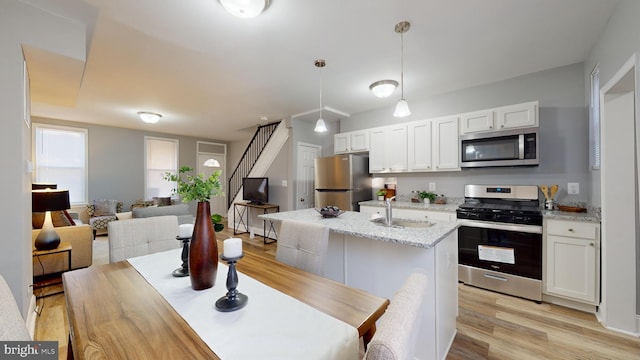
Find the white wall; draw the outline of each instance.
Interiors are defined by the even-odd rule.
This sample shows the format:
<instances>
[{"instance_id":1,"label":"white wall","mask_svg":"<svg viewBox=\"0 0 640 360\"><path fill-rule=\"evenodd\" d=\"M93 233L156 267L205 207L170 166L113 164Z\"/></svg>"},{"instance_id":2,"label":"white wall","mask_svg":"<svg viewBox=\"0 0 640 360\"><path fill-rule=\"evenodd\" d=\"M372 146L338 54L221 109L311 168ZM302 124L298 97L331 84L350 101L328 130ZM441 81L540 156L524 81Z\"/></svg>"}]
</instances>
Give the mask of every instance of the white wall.
<instances>
[{"instance_id":1,"label":"white wall","mask_svg":"<svg viewBox=\"0 0 640 360\"><path fill-rule=\"evenodd\" d=\"M31 195L30 190L31 176L27 171L27 161L30 160L31 144L30 130L23 120L23 61L22 44L37 47L43 47L50 51L81 57L85 44L84 32L79 24L36 9L15 0L0 1L0 79L0 120L4 129L0 138L0 163L5 172L2 181L4 195L0 213L0 226L3 230L3 236L0 242L0 273L8 282L19 306L25 316L32 293L31 236L30 216L31 208Z\"/></svg>"},{"instance_id":2,"label":"white wall","mask_svg":"<svg viewBox=\"0 0 640 360\"><path fill-rule=\"evenodd\" d=\"M463 197L464 185L473 183L488 184L560 184L560 190L556 199L562 201L582 201L591 202L589 195L588 156L588 114L584 97L584 71L582 62L481 86L461 90L425 99L412 99L407 95L412 112L412 116L400 120L392 117L393 107L352 115L349 119L341 120L340 132L349 131L454 114L531 101L539 100L540 138L540 165L536 167L522 167L470 169L457 172L396 175L399 195L408 195L413 190L427 189L427 182L436 182L437 193L442 193L449 197ZM579 195L566 195L566 182L578 182L582 190Z\"/></svg>"},{"instance_id":3,"label":"white wall","mask_svg":"<svg viewBox=\"0 0 640 360\"><path fill-rule=\"evenodd\" d=\"M640 23L638 19L640 15L640 1L630 0L623 0L617 5L603 32L595 45L590 52L585 64L585 71L583 76L588 85L589 74L597 63L600 70L600 83L603 87L636 51L640 51ZM636 264L628 264L627 268L636 273L635 297L636 301L636 314L640 314L640 240L635 238ZM593 178L591 182L599 188L593 191L599 193L601 175L599 171L594 171L589 175ZM615 298L626 294L613 294L612 292L610 302L623 301ZM625 278L626 273L610 274L614 277ZM602 237L603 242L615 240ZM614 262L618 259L612 258L604 260ZM585 98L588 98L588 89L585 89ZM632 243L635 239L626 239ZM626 314L631 317L634 314ZM603 148L603 152L608 150Z\"/></svg>"}]
</instances>

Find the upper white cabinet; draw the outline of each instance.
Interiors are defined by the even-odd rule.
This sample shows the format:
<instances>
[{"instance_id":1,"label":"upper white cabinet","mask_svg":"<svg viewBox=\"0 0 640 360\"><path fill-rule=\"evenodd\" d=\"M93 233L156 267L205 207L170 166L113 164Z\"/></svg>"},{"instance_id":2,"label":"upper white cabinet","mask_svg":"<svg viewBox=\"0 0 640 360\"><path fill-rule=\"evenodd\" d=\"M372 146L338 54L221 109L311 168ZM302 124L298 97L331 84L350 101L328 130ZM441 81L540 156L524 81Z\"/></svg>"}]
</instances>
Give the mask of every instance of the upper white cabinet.
<instances>
[{"instance_id":1,"label":"upper white cabinet","mask_svg":"<svg viewBox=\"0 0 640 360\"><path fill-rule=\"evenodd\" d=\"M459 170L458 133L458 116L450 116L442 118L426 120L414 122L408 124L408 170L413 172L434 171L444 171Z\"/></svg>"},{"instance_id":2,"label":"upper white cabinet","mask_svg":"<svg viewBox=\"0 0 640 360\"><path fill-rule=\"evenodd\" d=\"M369 150L369 129L364 129L366 130L361 130L338 134L334 135L334 154L352 153L365 152Z\"/></svg>"},{"instance_id":3,"label":"upper white cabinet","mask_svg":"<svg viewBox=\"0 0 640 360\"><path fill-rule=\"evenodd\" d=\"M369 130L369 171L372 173L387 172L402 172L407 171L407 124L400 124L371 129Z\"/></svg>"},{"instance_id":4,"label":"upper white cabinet","mask_svg":"<svg viewBox=\"0 0 640 360\"><path fill-rule=\"evenodd\" d=\"M563 298L598 306L599 300L599 289L600 237L599 224L558 220L546 220L545 225L546 266L545 277L545 290L547 294L559 296Z\"/></svg>"},{"instance_id":5,"label":"upper white cabinet","mask_svg":"<svg viewBox=\"0 0 640 360\"><path fill-rule=\"evenodd\" d=\"M497 131L507 129L538 126L538 101L524 103L462 114L461 115L460 133L465 134L479 132Z\"/></svg>"}]
</instances>

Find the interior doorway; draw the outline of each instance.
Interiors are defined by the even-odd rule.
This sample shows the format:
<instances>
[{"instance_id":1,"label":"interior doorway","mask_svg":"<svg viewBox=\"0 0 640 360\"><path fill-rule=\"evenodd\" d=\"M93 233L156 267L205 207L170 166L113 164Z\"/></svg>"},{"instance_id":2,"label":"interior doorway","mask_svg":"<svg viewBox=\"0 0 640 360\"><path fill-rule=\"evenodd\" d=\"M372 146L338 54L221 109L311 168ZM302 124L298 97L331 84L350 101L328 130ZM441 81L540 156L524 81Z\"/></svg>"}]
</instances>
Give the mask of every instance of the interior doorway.
<instances>
[{"instance_id":1,"label":"interior doorway","mask_svg":"<svg viewBox=\"0 0 640 360\"><path fill-rule=\"evenodd\" d=\"M640 190L638 180L640 168L638 150L640 143L639 125L636 112L638 77L638 55L634 54L601 90L600 101L601 105L602 167L602 181L601 185L602 199L602 300L598 315L603 324L609 328L637 335L640 330L640 287L638 283L640 276L639 262L640 254L639 226Z\"/></svg>"},{"instance_id":2,"label":"interior doorway","mask_svg":"<svg viewBox=\"0 0 640 360\"><path fill-rule=\"evenodd\" d=\"M296 197L296 209L300 209L313 208L315 204L315 192L314 183L315 159L321 155L321 146L307 143L298 143L297 148L297 162Z\"/></svg>"},{"instance_id":3,"label":"interior doorway","mask_svg":"<svg viewBox=\"0 0 640 360\"><path fill-rule=\"evenodd\" d=\"M210 200L211 213L226 216L227 210L226 206L227 202L226 198L227 194L226 148L226 144L197 141L197 168L196 170L198 174L203 174L205 178L211 175L215 171L221 171L220 179L224 196L214 197ZM204 166L205 161L209 159L215 159L220 165L220 167L212 167Z\"/></svg>"}]
</instances>

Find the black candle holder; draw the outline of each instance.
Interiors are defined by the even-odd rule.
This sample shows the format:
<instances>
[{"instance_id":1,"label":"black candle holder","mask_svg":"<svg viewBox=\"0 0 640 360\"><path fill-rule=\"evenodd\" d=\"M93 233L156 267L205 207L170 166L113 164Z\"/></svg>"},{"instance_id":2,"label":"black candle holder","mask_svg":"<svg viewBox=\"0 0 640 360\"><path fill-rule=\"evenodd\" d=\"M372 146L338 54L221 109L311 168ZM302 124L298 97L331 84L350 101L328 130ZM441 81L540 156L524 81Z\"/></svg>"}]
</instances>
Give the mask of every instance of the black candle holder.
<instances>
[{"instance_id":1,"label":"black candle holder","mask_svg":"<svg viewBox=\"0 0 640 360\"><path fill-rule=\"evenodd\" d=\"M172 275L175 277L184 277L189 276L188 260L189 250L189 243L192 237L184 237L176 236L176 240L183 242L183 248L181 256L182 263L181 267L173 271Z\"/></svg>"},{"instance_id":2,"label":"black candle holder","mask_svg":"<svg viewBox=\"0 0 640 360\"><path fill-rule=\"evenodd\" d=\"M228 291L226 295L218 299L215 304L216 310L223 312L231 312L242 308L247 304L248 298L247 296L237 291L238 279L235 263L244 256L243 255L237 256L239 257L228 258L221 254L220 258L228 263L228 271L226 283L226 287Z\"/></svg>"}]
</instances>

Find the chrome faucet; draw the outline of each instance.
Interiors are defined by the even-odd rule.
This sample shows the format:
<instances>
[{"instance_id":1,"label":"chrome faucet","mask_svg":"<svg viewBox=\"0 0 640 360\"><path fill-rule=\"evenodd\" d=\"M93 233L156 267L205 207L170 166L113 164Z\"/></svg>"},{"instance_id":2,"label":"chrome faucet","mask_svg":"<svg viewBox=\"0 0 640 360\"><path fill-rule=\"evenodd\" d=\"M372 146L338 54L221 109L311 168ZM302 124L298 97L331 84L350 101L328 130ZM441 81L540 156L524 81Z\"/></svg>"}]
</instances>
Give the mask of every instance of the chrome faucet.
<instances>
[{"instance_id":1,"label":"chrome faucet","mask_svg":"<svg viewBox=\"0 0 640 360\"><path fill-rule=\"evenodd\" d=\"M387 226L391 226L393 222L392 219L392 200L396 198L393 195L392 197L385 199L385 221Z\"/></svg>"}]
</instances>

